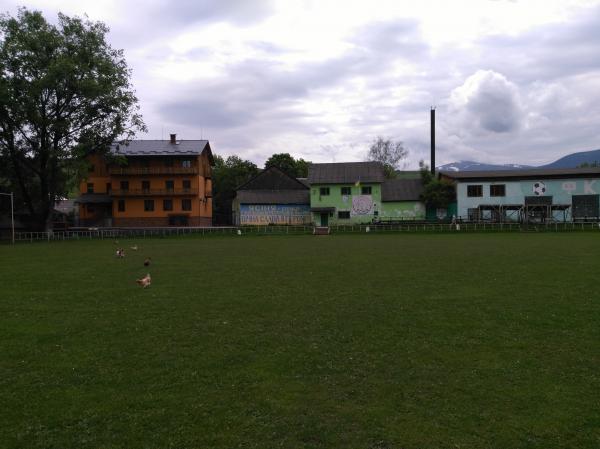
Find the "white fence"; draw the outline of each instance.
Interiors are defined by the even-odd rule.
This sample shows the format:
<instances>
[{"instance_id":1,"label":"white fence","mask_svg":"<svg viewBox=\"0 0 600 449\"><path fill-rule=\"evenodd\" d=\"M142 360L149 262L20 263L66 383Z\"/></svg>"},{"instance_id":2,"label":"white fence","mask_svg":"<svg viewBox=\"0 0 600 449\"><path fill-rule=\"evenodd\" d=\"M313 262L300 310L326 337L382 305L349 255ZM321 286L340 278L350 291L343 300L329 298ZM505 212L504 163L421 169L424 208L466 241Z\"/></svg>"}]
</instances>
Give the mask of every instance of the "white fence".
<instances>
[{"instance_id":1,"label":"white fence","mask_svg":"<svg viewBox=\"0 0 600 449\"><path fill-rule=\"evenodd\" d=\"M314 226L243 226L241 227L178 227L160 228L94 229L47 232L17 232L14 239L18 242L51 241L93 239L142 238L189 236L246 235L281 235L314 234ZM592 222L554 223L527 225L516 223L462 223L458 225L433 223L361 225L333 225L329 227L331 234L348 233L380 233L397 232L404 233L427 232L439 233L486 232L553 232L576 231L600 231L600 223ZM10 241L9 235L4 241Z\"/></svg>"}]
</instances>

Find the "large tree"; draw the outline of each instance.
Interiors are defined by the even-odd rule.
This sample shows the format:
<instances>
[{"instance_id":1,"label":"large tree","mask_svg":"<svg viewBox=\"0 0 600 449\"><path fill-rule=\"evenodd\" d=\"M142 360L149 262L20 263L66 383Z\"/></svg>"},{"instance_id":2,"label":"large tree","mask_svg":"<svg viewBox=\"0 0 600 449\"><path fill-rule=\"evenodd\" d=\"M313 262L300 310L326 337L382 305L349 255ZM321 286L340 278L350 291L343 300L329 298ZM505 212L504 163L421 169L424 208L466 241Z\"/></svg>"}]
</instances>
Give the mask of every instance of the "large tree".
<instances>
[{"instance_id":1,"label":"large tree","mask_svg":"<svg viewBox=\"0 0 600 449\"><path fill-rule=\"evenodd\" d=\"M272 155L265 163L265 168L275 166L289 175L298 178L298 177L303 178L308 176L308 162L303 159L296 159L288 153L278 153Z\"/></svg>"},{"instance_id":2,"label":"large tree","mask_svg":"<svg viewBox=\"0 0 600 449\"><path fill-rule=\"evenodd\" d=\"M450 203L456 201L456 195L454 183L445 179L441 179L432 174L428 166L424 161L419 161L421 178L423 183L423 191L420 199L425 203L427 207L436 208L447 208Z\"/></svg>"},{"instance_id":3,"label":"large tree","mask_svg":"<svg viewBox=\"0 0 600 449\"><path fill-rule=\"evenodd\" d=\"M106 152L110 144L118 138L132 138L136 131L145 129L134 92L130 82L130 73L122 51L113 49L106 41L107 28L105 24L59 14L57 26L49 23L41 13L21 8L16 17L0 15L0 154L8 163L7 171L9 179L24 207L38 226L51 227L51 215L56 199L66 194L68 174L75 172L88 152Z\"/></svg>"},{"instance_id":4,"label":"large tree","mask_svg":"<svg viewBox=\"0 0 600 449\"><path fill-rule=\"evenodd\" d=\"M252 161L244 160L237 156L230 156L225 159L217 154L215 157L215 164L212 171L213 191L213 224L232 224L232 202L235 196L236 188L243 184L251 178L259 173L258 167Z\"/></svg>"},{"instance_id":5,"label":"large tree","mask_svg":"<svg viewBox=\"0 0 600 449\"><path fill-rule=\"evenodd\" d=\"M408 150L405 149L402 141L393 141L389 138L385 138L378 136L371 144L368 152L367 159L370 161L374 161L381 162L384 166L385 174L387 178L392 178L396 177L396 170L400 168L400 163L408 156Z\"/></svg>"}]
</instances>

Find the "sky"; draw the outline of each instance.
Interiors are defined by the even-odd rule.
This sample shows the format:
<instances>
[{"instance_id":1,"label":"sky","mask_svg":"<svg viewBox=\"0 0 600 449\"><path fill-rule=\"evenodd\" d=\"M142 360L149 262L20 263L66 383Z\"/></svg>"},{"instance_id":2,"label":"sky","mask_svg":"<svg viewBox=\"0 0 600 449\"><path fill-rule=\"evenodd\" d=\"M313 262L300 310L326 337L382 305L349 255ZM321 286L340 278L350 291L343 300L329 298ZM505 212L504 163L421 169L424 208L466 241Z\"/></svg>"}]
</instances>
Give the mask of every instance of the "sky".
<instances>
[{"instance_id":1,"label":"sky","mask_svg":"<svg viewBox=\"0 0 600 449\"><path fill-rule=\"evenodd\" d=\"M286 152L313 162L340 162L365 160L370 143L379 136L402 142L409 152L404 168L417 168L419 159L429 160L429 108L436 107L436 161L438 165L460 160L494 163L546 164L572 152L600 149L600 1L582 0L368 0L177 0L63 0L35 0L24 1L0 0L0 11L16 14L18 6L40 10L54 23L58 12L105 22L110 28L108 39L113 47L124 50L148 132L137 136L143 139L167 139L172 132L180 139L209 139L214 153L224 156L236 154L261 166L271 154Z\"/></svg>"}]
</instances>

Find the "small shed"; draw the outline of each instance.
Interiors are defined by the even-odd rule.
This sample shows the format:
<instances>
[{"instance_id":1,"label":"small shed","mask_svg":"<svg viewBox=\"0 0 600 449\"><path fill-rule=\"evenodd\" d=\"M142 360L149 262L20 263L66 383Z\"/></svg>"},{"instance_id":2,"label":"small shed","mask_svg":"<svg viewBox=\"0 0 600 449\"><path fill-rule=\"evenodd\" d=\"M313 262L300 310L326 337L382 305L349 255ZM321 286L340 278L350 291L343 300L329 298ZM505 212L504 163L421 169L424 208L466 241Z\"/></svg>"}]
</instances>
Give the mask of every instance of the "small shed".
<instances>
[{"instance_id":1,"label":"small shed","mask_svg":"<svg viewBox=\"0 0 600 449\"><path fill-rule=\"evenodd\" d=\"M232 205L235 225L298 225L309 224L311 220L310 211L310 189L304 182L289 175L276 167L269 167L237 189L235 198Z\"/></svg>"}]
</instances>

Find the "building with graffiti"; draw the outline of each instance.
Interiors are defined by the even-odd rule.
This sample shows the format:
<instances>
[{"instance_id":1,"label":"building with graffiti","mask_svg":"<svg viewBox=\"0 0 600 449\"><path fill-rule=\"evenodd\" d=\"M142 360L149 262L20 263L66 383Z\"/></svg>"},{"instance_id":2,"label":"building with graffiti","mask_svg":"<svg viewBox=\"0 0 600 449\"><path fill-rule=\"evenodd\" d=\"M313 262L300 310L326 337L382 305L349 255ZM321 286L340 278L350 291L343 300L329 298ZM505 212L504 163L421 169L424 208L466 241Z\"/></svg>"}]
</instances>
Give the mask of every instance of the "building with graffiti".
<instances>
[{"instance_id":1,"label":"building with graffiti","mask_svg":"<svg viewBox=\"0 0 600 449\"><path fill-rule=\"evenodd\" d=\"M232 206L235 225L296 225L311 224L309 190L308 186L300 180L288 175L276 167L269 167L237 189L235 198Z\"/></svg>"},{"instance_id":2,"label":"building with graffiti","mask_svg":"<svg viewBox=\"0 0 600 449\"><path fill-rule=\"evenodd\" d=\"M409 179L385 180L383 164L376 162L352 162L350 163L336 163L314 164L309 165L308 181L310 188L310 204L313 223L319 226L328 226L332 224L361 224L387 221L425 218L425 208L419 199L423 187L419 176Z\"/></svg>"},{"instance_id":3,"label":"building with graffiti","mask_svg":"<svg viewBox=\"0 0 600 449\"><path fill-rule=\"evenodd\" d=\"M505 170L493 171L440 172L440 176L453 180L456 184L457 206L457 214L464 219L479 221L503 221L536 222L598 220L600 216L600 166L591 168Z\"/></svg>"}]
</instances>

